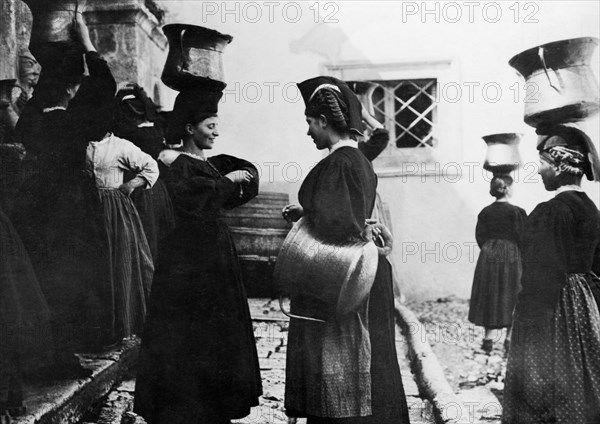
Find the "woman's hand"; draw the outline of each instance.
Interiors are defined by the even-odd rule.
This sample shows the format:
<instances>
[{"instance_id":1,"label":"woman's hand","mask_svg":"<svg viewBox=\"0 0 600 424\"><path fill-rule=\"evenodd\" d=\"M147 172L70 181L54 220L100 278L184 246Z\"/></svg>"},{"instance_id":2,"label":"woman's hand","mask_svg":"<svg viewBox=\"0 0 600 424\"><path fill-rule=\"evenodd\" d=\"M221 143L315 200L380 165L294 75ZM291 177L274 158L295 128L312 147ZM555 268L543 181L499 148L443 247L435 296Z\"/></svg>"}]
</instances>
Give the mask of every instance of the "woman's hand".
<instances>
[{"instance_id":1,"label":"woman's hand","mask_svg":"<svg viewBox=\"0 0 600 424\"><path fill-rule=\"evenodd\" d=\"M118 189L119 190L124 194L129 197L136 187L135 187L129 182L128 182L119 186Z\"/></svg>"},{"instance_id":2,"label":"woman's hand","mask_svg":"<svg viewBox=\"0 0 600 424\"><path fill-rule=\"evenodd\" d=\"M124 194L129 197L134 190L139 187L142 187L146 185L146 180L140 177L136 177L131 180L119 186L118 189Z\"/></svg>"},{"instance_id":3,"label":"woman's hand","mask_svg":"<svg viewBox=\"0 0 600 424\"><path fill-rule=\"evenodd\" d=\"M224 176L229 179L234 183L250 183L253 178L252 174L249 171L245 170L237 170L229 173Z\"/></svg>"},{"instance_id":4,"label":"woman's hand","mask_svg":"<svg viewBox=\"0 0 600 424\"><path fill-rule=\"evenodd\" d=\"M289 222L295 222L299 220L304 215L304 211L302 207L294 204L286 205L282 210L282 215L285 220Z\"/></svg>"},{"instance_id":5,"label":"woman's hand","mask_svg":"<svg viewBox=\"0 0 600 424\"><path fill-rule=\"evenodd\" d=\"M373 241L376 245L380 255L388 256L391 253L393 245L393 236L387 227L383 224L375 222L369 222L372 220L367 220L365 227L361 233L361 237L366 241Z\"/></svg>"},{"instance_id":6,"label":"woman's hand","mask_svg":"<svg viewBox=\"0 0 600 424\"><path fill-rule=\"evenodd\" d=\"M381 129L384 128L383 124L382 124L369 114L367 110L363 106L361 113L363 121L365 121L373 130L377 129Z\"/></svg>"}]
</instances>

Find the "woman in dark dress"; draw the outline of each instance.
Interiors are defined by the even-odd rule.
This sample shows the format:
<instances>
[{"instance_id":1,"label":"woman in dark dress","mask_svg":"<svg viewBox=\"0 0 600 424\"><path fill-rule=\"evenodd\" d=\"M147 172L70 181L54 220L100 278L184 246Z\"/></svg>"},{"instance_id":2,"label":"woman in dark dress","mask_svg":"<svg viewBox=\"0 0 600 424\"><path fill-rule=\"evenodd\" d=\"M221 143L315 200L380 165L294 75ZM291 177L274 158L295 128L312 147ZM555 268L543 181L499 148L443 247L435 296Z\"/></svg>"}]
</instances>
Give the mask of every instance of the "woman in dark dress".
<instances>
[{"instance_id":1,"label":"woman in dark dress","mask_svg":"<svg viewBox=\"0 0 600 424\"><path fill-rule=\"evenodd\" d=\"M151 424L219 424L248 415L262 393L258 360L247 299L234 244L227 226L220 218L221 208L230 209L245 203L258 194L258 172L250 162L227 155L220 155L206 159L203 150L211 149L217 135L217 105L223 93L191 90L178 95L169 129L183 139L183 146L166 172L165 180L173 201L176 217L176 228L161 245L149 303L149 311L143 337L136 383L135 412L141 415Z\"/></svg>"},{"instance_id":2,"label":"woman in dark dress","mask_svg":"<svg viewBox=\"0 0 600 424\"><path fill-rule=\"evenodd\" d=\"M292 318L290 323L287 353L285 407L291 423L298 417L307 417L307 424L334 423L409 423L408 411L395 348L394 300L390 264L380 255L376 275L369 301L358 310L324 323ZM319 150L329 148L330 154L313 168L304 181L299 193L300 206L290 205L283 210L284 218L294 221L305 215L319 237L332 242L341 242L357 239L370 240L374 233L365 224L374 207L377 178L368 159L358 150L357 143L350 137L360 129L361 104L345 83L332 77L318 77L297 84L306 104L306 117L309 127L308 132ZM307 303L309 299L297 298L293 302Z\"/></svg>"},{"instance_id":3,"label":"woman in dark dress","mask_svg":"<svg viewBox=\"0 0 600 424\"><path fill-rule=\"evenodd\" d=\"M149 98L143 88L134 83L129 83L117 93L116 117L114 131L115 135L131 142L156 161L160 153L165 148L163 132L156 123L159 119L155 104ZM160 176L152 188L143 190L138 188L130 195L139 214L152 255L153 261L157 260L158 247L161 241L174 227L174 214L172 204L163 180ZM126 173L125 177L128 181L133 176Z\"/></svg>"},{"instance_id":4,"label":"woman in dark dress","mask_svg":"<svg viewBox=\"0 0 600 424\"><path fill-rule=\"evenodd\" d=\"M590 180L600 180L600 167L597 154L591 140L581 131L572 127L558 126L550 128L538 128L541 165L540 172L546 190L558 192L554 198L537 206L527 219L523 241L523 264L522 289L517 303L504 392L503 424L545 423L568 424L596 424L600 422L600 314L596 296L600 287L600 213L594 204L581 189L581 180L584 174Z\"/></svg>"},{"instance_id":5,"label":"woman in dark dress","mask_svg":"<svg viewBox=\"0 0 600 424\"><path fill-rule=\"evenodd\" d=\"M469 321L486 329L482 347L486 353L490 353L495 339L494 330L508 328L504 346L508 349L513 312L520 289L520 282L522 270L519 246L521 242L526 213L523 209L509 203L513 179L507 175L494 176L490 184L490 194L498 200L485 208L479 213L476 229L476 239L481 251L476 267L470 301Z\"/></svg>"},{"instance_id":6,"label":"woman in dark dress","mask_svg":"<svg viewBox=\"0 0 600 424\"><path fill-rule=\"evenodd\" d=\"M108 241L104 228L102 209L93 176L86 170L86 145L100 132L105 130L105 115L112 110L116 84L106 61L96 52L81 14L77 14L77 31L80 43L50 43L46 51L56 64L46 63L32 99L27 104L16 126L17 134L26 148L35 158L30 174L23 183L11 218L29 254L52 315L57 363L69 364L76 377L90 375L88 370L77 371L79 362L73 353L91 350L100 350L108 337L105 331L111 328L111 315L101 306L110 303ZM67 377L69 373L59 367L52 369L58 376ZM84 57L84 50L89 76L84 77Z\"/></svg>"}]
</instances>

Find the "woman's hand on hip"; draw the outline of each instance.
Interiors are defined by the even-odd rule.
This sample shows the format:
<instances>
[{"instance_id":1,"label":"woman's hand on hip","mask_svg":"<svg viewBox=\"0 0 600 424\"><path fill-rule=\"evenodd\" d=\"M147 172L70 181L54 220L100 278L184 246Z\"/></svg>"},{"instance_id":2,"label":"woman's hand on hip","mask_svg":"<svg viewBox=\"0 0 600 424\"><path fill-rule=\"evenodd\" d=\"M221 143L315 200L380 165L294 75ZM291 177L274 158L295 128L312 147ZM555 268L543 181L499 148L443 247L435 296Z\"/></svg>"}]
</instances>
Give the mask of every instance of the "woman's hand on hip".
<instances>
[{"instance_id":1,"label":"woman's hand on hip","mask_svg":"<svg viewBox=\"0 0 600 424\"><path fill-rule=\"evenodd\" d=\"M302 206L291 204L286 206L282 210L282 215L285 220L289 222L295 222L299 220L304 215L304 211Z\"/></svg>"},{"instance_id":2,"label":"woman's hand on hip","mask_svg":"<svg viewBox=\"0 0 600 424\"><path fill-rule=\"evenodd\" d=\"M124 194L129 197L136 187L132 184L130 184L130 181L119 186L118 189Z\"/></svg>"}]
</instances>

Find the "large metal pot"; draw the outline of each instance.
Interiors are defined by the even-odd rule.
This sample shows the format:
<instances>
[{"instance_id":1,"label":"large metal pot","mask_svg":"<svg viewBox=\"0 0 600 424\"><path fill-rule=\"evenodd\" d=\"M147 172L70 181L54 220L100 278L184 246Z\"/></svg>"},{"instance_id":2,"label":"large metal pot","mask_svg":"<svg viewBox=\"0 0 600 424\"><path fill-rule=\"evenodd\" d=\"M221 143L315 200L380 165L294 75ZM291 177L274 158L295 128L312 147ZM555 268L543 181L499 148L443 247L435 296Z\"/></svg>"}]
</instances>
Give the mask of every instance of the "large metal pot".
<instances>
[{"instance_id":1,"label":"large metal pot","mask_svg":"<svg viewBox=\"0 0 600 424\"><path fill-rule=\"evenodd\" d=\"M169 42L169 51L161 79L168 87L179 91L202 84L222 89L225 87L224 69L222 56L225 48L233 39L230 35L222 34L215 30L193 25L179 24L164 25L163 30Z\"/></svg>"},{"instance_id":2,"label":"large metal pot","mask_svg":"<svg viewBox=\"0 0 600 424\"><path fill-rule=\"evenodd\" d=\"M529 49L511 58L509 64L519 72L525 79L527 83L526 90L524 120L527 124L535 127L543 123L549 123L574 122L598 112L600 104L598 92L598 81L590 66L593 53L598 45L598 39L594 37L582 37L552 42Z\"/></svg>"},{"instance_id":3,"label":"large metal pot","mask_svg":"<svg viewBox=\"0 0 600 424\"><path fill-rule=\"evenodd\" d=\"M377 246L372 242L350 242L343 244L335 244L324 241L316 235L307 218L301 218L294 226L286 238L277 259L273 276L275 284L283 293L289 293L291 300L291 316L310 320L327 321L357 310L367 299L374 281L379 259Z\"/></svg>"},{"instance_id":4,"label":"large metal pot","mask_svg":"<svg viewBox=\"0 0 600 424\"><path fill-rule=\"evenodd\" d=\"M29 7L32 13L33 21L31 34L30 49L34 54L35 47L45 43L49 43L71 41L73 24L76 18L77 13L83 13L85 6L87 0L23 0Z\"/></svg>"},{"instance_id":5,"label":"large metal pot","mask_svg":"<svg viewBox=\"0 0 600 424\"><path fill-rule=\"evenodd\" d=\"M373 101L372 96L375 89L380 85L367 81L345 81L351 89L358 97L362 105L369 114L373 116L375 114Z\"/></svg>"},{"instance_id":6,"label":"large metal pot","mask_svg":"<svg viewBox=\"0 0 600 424\"><path fill-rule=\"evenodd\" d=\"M507 174L519 167L521 160L518 148L522 135L517 133L501 133L497 134L493 134L482 137L487 145L487 150L484 165L484 169L497 174Z\"/></svg>"}]
</instances>

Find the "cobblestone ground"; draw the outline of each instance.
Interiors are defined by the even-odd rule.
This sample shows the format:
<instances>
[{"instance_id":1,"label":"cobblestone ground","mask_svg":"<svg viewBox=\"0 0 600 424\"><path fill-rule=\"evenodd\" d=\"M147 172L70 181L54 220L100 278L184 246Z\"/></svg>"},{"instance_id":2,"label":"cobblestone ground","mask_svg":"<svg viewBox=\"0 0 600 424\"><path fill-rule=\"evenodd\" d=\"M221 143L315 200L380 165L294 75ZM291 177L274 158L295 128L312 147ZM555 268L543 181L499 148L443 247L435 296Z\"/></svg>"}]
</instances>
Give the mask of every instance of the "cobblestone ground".
<instances>
[{"instance_id":1,"label":"cobblestone ground","mask_svg":"<svg viewBox=\"0 0 600 424\"><path fill-rule=\"evenodd\" d=\"M278 301L267 299L250 299L249 302L260 365L263 385L263 394L260 399L260 405L252 410L250 415L240 420L232 421L237 424L283 424L288 422L284 410L285 374L285 364L289 319L280 312ZM131 379L124 382L109 394L99 413L84 420L82 424L146 424L142 418L130 413L132 405L135 381ZM399 361L412 424L430 424L434 423L432 408L428 401L422 399L410 369L407 357L407 346L398 328L396 334L396 343ZM305 424L305 419L299 419L297 424Z\"/></svg>"},{"instance_id":2,"label":"cobblestone ground","mask_svg":"<svg viewBox=\"0 0 600 424\"><path fill-rule=\"evenodd\" d=\"M488 387L498 399L498 404L501 404L506 366L506 360L504 346L506 331L502 331L495 340L494 347L490 355L485 354L481 348L484 332L483 328L474 325L467 320L470 301L452 296L430 301L418 302L408 301L407 305L417 316L426 327L427 331L426 337L444 370L446 378L455 391L459 393L482 386Z\"/></svg>"},{"instance_id":3,"label":"cobblestone ground","mask_svg":"<svg viewBox=\"0 0 600 424\"><path fill-rule=\"evenodd\" d=\"M253 409L251 414L242 420L233 422L243 424L278 424L287 423L287 418L284 411L285 361L287 342L288 319L280 312L278 301L266 299L249 299L260 364L264 393L260 400L260 406ZM404 386L410 411L412 424L418 424L433 423L432 412L429 403L421 399L406 358L407 347L398 329L396 341ZM300 419L297 424L305 424L305 420Z\"/></svg>"}]
</instances>

